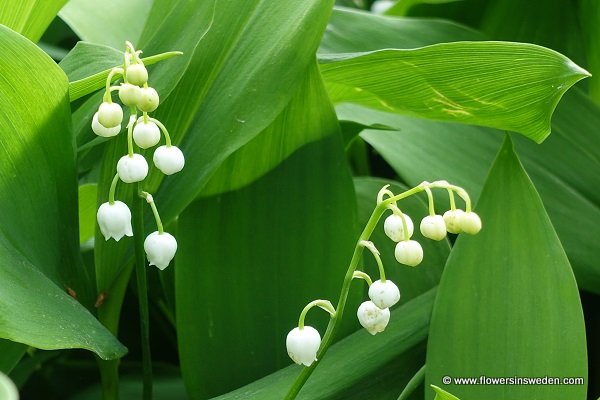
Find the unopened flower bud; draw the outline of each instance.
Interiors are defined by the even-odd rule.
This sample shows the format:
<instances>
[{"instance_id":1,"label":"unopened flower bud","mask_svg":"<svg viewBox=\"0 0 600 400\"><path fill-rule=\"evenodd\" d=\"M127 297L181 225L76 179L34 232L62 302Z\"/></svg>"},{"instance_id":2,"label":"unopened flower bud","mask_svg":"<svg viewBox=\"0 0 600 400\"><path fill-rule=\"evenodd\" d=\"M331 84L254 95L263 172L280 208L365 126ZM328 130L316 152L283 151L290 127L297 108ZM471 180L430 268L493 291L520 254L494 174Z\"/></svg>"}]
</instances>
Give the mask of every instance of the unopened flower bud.
<instances>
[{"instance_id":1,"label":"unopened flower bud","mask_svg":"<svg viewBox=\"0 0 600 400\"><path fill-rule=\"evenodd\" d=\"M140 64L132 64L127 67L126 76L127 81L133 85L142 86L147 82L148 78L148 74L147 70L143 64L139 63Z\"/></svg>"},{"instance_id":2,"label":"unopened flower bud","mask_svg":"<svg viewBox=\"0 0 600 400\"><path fill-rule=\"evenodd\" d=\"M117 172L121 180L126 183L138 182L144 180L148 173L148 166L147 162L143 156L139 154L133 154L133 156L126 155L120 158L117 164Z\"/></svg>"},{"instance_id":3,"label":"unopened flower bud","mask_svg":"<svg viewBox=\"0 0 600 400\"><path fill-rule=\"evenodd\" d=\"M459 221L458 219L458 224L463 232L473 235L478 233L482 227L482 223L480 217L474 212L465 212L461 214Z\"/></svg>"},{"instance_id":4,"label":"unopened flower bud","mask_svg":"<svg viewBox=\"0 0 600 400\"><path fill-rule=\"evenodd\" d=\"M136 106L139 101L140 97L140 89L138 86L128 83L122 83L119 88L118 94L121 101L124 105L131 107Z\"/></svg>"},{"instance_id":5,"label":"unopened flower bud","mask_svg":"<svg viewBox=\"0 0 600 400\"><path fill-rule=\"evenodd\" d=\"M402 217L393 213L392 215L388 216L384 222L384 230L387 236L392 240L396 242L401 241L405 239L403 222L402 221ZM411 219L407 214L403 214L406 224L408 232L408 238L412 237L414 230L414 225Z\"/></svg>"},{"instance_id":6,"label":"unopened flower bud","mask_svg":"<svg viewBox=\"0 0 600 400\"><path fill-rule=\"evenodd\" d=\"M416 266L422 262L423 256L423 251L421 246L418 242L413 240L403 241L397 243L395 250L395 257L398 262L405 265L412 266Z\"/></svg>"},{"instance_id":7,"label":"unopened flower bud","mask_svg":"<svg viewBox=\"0 0 600 400\"><path fill-rule=\"evenodd\" d=\"M5 400L19 400L19 394L16 386L12 380L8 376L1 372L0 373L0 399Z\"/></svg>"},{"instance_id":8,"label":"unopened flower bud","mask_svg":"<svg viewBox=\"0 0 600 400\"><path fill-rule=\"evenodd\" d=\"M358 307L357 316L361 325L371 334L374 335L385 330L389 322L390 316L390 312L389 308L382 309L377 306L371 301L365 301Z\"/></svg>"},{"instance_id":9,"label":"unopened flower bud","mask_svg":"<svg viewBox=\"0 0 600 400\"><path fill-rule=\"evenodd\" d=\"M100 106L98 112L98 120L100 124L107 128L112 128L120 125L123 119L123 112L121 107L119 104L111 102L103 102Z\"/></svg>"},{"instance_id":10,"label":"unopened flower bud","mask_svg":"<svg viewBox=\"0 0 600 400\"><path fill-rule=\"evenodd\" d=\"M443 218L445 222L447 230L450 233L458 234L461 233L461 228L460 223L461 215L465 212L459 208L454 210L449 210L444 213Z\"/></svg>"},{"instance_id":11,"label":"unopened flower bud","mask_svg":"<svg viewBox=\"0 0 600 400\"><path fill-rule=\"evenodd\" d=\"M150 265L153 265L162 270L166 268L174 257L177 249L177 243L175 238L170 234L166 232L161 233L157 231L155 231L146 238L144 242L144 248Z\"/></svg>"},{"instance_id":12,"label":"unopened flower bud","mask_svg":"<svg viewBox=\"0 0 600 400\"><path fill-rule=\"evenodd\" d=\"M115 201L112 205L108 202L102 204L97 211L97 219L101 232L107 241L111 237L118 241L124 236L133 236L131 221L131 213L127 205L120 201Z\"/></svg>"},{"instance_id":13,"label":"unopened flower bud","mask_svg":"<svg viewBox=\"0 0 600 400\"><path fill-rule=\"evenodd\" d=\"M385 309L391 307L397 303L400 299L400 292L398 288L392 281L388 280L384 282L380 280L373 282L370 286L368 291L369 297L374 304L381 309Z\"/></svg>"},{"instance_id":14,"label":"unopened flower bud","mask_svg":"<svg viewBox=\"0 0 600 400\"><path fill-rule=\"evenodd\" d=\"M92 129L95 134L99 136L106 137L113 137L119 134L121 128L121 124L111 128L108 128L102 125L98 120L98 112L96 112L93 117L92 124Z\"/></svg>"},{"instance_id":15,"label":"unopened flower bud","mask_svg":"<svg viewBox=\"0 0 600 400\"><path fill-rule=\"evenodd\" d=\"M297 327L288 333L286 340L286 345L288 354L295 363L301 365L309 366L314 362L321 343L321 338L319 332L311 326L305 326L302 328Z\"/></svg>"},{"instance_id":16,"label":"unopened flower bud","mask_svg":"<svg viewBox=\"0 0 600 400\"><path fill-rule=\"evenodd\" d=\"M423 218L420 224L420 230L423 236L430 239L438 241L444 239L447 233L446 229L446 225L444 219L441 215L430 215Z\"/></svg>"},{"instance_id":17,"label":"unopened flower bud","mask_svg":"<svg viewBox=\"0 0 600 400\"><path fill-rule=\"evenodd\" d=\"M184 168L185 160L183 153L178 147L174 146L168 146L164 145L157 148L154 153L153 157L153 161L157 168L162 172L167 175L171 175L180 171Z\"/></svg>"},{"instance_id":18,"label":"unopened flower bud","mask_svg":"<svg viewBox=\"0 0 600 400\"><path fill-rule=\"evenodd\" d=\"M145 149L152 147L159 143L161 135L159 127L152 120L147 122L140 122L136 124L133 130L133 138L135 142L140 148Z\"/></svg>"},{"instance_id":19,"label":"unopened flower bud","mask_svg":"<svg viewBox=\"0 0 600 400\"><path fill-rule=\"evenodd\" d=\"M154 88L150 87L146 87L144 88L140 88L140 97L137 103L137 108L144 112L150 112L155 111L159 104L159 96L157 92Z\"/></svg>"}]
</instances>

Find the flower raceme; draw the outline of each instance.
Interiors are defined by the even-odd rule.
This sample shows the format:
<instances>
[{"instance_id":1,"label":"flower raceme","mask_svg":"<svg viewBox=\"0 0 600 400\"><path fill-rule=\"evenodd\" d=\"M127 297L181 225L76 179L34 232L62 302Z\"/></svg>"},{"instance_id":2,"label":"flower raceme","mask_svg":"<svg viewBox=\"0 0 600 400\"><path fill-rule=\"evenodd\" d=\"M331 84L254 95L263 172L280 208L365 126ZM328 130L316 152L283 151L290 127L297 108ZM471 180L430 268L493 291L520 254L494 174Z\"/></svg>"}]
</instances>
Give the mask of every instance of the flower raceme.
<instances>
[{"instance_id":1,"label":"flower raceme","mask_svg":"<svg viewBox=\"0 0 600 400\"><path fill-rule=\"evenodd\" d=\"M423 182L423 183L398 195L391 192L386 184L380 191L377 197L377 205L354 250L359 256L362 249L366 249L373 255L379 270L380 280L373 281L364 271L356 270L361 257L353 257L345 278L338 308L344 306L352 279L364 279L369 286L368 294L369 299L361 304L356 313L359 323L372 335L383 332L390 321L390 308L400 301L400 291L397 285L385 277L385 270L378 250L373 242L369 241L377 222L388 209L392 212L384 221L383 229L387 237L396 243L394 255L398 263L415 268L423 261L424 253L421 244L412 238L414 231L414 225L411 218L400 210L398 202L410 196L423 191L427 193L429 204L429 214L421 220L419 228L423 237L437 241L444 240L448 233L461 233L476 234L482 229L482 223L478 215L472 211L470 198L464 189L444 181ZM330 334L335 330L335 326L340 323L341 318L331 304L322 300L315 300L307 305L301 313L298 326L290 331L287 337L286 344L289 356L295 363L310 367L315 361L321 345L320 333L311 327L304 326L304 318L308 309L317 305L329 312L332 316L323 343L326 348L331 342ZM450 209L441 215L435 213L434 200L431 189L445 189L450 196ZM456 207L455 194L465 201L465 211Z\"/></svg>"},{"instance_id":2,"label":"flower raceme","mask_svg":"<svg viewBox=\"0 0 600 400\"><path fill-rule=\"evenodd\" d=\"M144 155L134 150L134 144L143 149L148 149L158 145L164 134L166 144L155 149L153 160L156 168L166 175L171 175L182 170L185 163L183 152L171 143L171 138L165 126L159 121L147 114L156 110L160 103L159 93L148 84L149 75L144 63L139 57L140 51L136 51L131 43L126 42L123 65L112 69L107 77L104 98L92 120L92 129L95 134L107 138L115 137L120 133L124 114L121 105L113 101L111 93L118 90L118 99L129 109L129 122L127 126L127 153L118 160L116 167L116 174L109 190L109 201L100 206L97 213L97 218L100 229L106 240L112 238L118 241L124 236L133 236L131 222L132 216L127 204L115 200L116 185L118 181L128 184L137 182L140 196L144 198L151 207L159 230L148 235L144 242L145 253L150 264L162 270L170 264L177 250L177 241L171 234L164 232L158 211L151 195L141 189L141 184L148 176L149 166ZM117 86L111 86L113 78L121 76L122 82ZM142 114L138 119L138 111Z\"/></svg>"}]
</instances>

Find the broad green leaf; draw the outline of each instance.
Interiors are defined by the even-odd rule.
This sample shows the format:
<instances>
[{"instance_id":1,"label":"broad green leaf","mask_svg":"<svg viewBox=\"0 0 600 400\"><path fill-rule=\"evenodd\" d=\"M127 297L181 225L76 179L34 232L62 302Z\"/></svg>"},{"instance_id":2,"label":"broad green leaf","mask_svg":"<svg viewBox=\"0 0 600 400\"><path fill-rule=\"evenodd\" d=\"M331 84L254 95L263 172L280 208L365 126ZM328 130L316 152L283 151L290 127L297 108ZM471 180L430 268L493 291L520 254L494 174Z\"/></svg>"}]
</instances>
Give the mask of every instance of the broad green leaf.
<instances>
[{"instance_id":1,"label":"broad green leaf","mask_svg":"<svg viewBox=\"0 0 600 400\"><path fill-rule=\"evenodd\" d=\"M178 228L179 247L176 260L176 307L178 339L182 372L192 399L214 396L248 383L290 363L285 347L285 336L294 326L304 305L317 298L329 299L335 303L358 234L352 181L346 168L339 135L335 134L302 148L267 175L245 188L219 196L203 199L190 205L179 217ZM324 332L327 313L312 311L306 322ZM352 306L357 307L365 287L356 290L350 298ZM235 363L223 363L223 348ZM355 320L349 311L347 322L356 329Z\"/></svg>"},{"instance_id":2,"label":"broad green leaf","mask_svg":"<svg viewBox=\"0 0 600 400\"><path fill-rule=\"evenodd\" d=\"M336 56L325 59L321 67L332 101L337 104L349 102L385 111L422 117L430 119L480 125L518 132L537 142L542 142L550 132L550 117L561 97L569 87L589 74L565 57L553 51L536 45L502 42L458 42L434 45L412 50L387 50Z\"/></svg>"},{"instance_id":3,"label":"broad green leaf","mask_svg":"<svg viewBox=\"0 0 600 400\"><path fill-rule=\"evenodd\" d=\"M483 228L477 236L459 236L444 271L432 315L427 354L426 386L443 384L442 377L478 377L482 375L489 377L587 377L586 340L582 309L576 284L566 255L547 215L541 200L513 150L512 142L507 138L499 153L487 179L476 208L483 221ZM456 396L465 399L567 399L586 399L586 384L580 385L445 385ZM426 399L433 399L433 392L426 390Z\"/></svg>"},{"instance_id":4,"label":"broad green leaf","mask_svg":"<svg viewBox=\"0 0 600 400\"><path fill-rule=\"evenodd\" d=\"M27 348L25 345L18 343L2 339L0 339L0 372L7 374L14 368L25 353Z\"/></svg>"},{"instance_id":5,"label":"broad green leaf","mask_svg":"<svg viewBox=\"0 0 600 400\"><path fill-rule=\"evenodd\" d=\"M330 53L351 53L393 48L407 49L421 47L438 43L472 40L484 40L484 36L479 32L450 21L414 18L401 18L381 16L352 9L338 7L334 9L320 46L319 53L324 55Z\"/></svg>"},{"instance_id":6,"label":"broad green leaf","mask_svg":"<svg viewBox=\"0 0 600 400\"><path fill-rule=\"evenodd\" d=\"M455 396L444 390L435 385L431 385L431 387L435 393L436 395L434 399L435 400L460 400Z\"/></svg>"},{"instance_id":7,"label":"broad green leaf","mask_svg":"<svg viewBox=\"0 0 600 400\"><path fill-rule=\"evenodd\" d=\"M74 150L72 142L66 77L53 61L31 42L6 28L0 26L0 52L4 56L0 68L0 99L3 105L0 111L0 129L3 145L0 151L0 177L4 188L0 195L0 209L5 210L0 216L0 280L3 284L0 293L0 337L44 349L83 348L96 352L102 358L113 358L125 353L125 349L81 304L66 293L67 289L74 290L83 304L89 304L93 295L89 276L80 259L77 220L77 193Z\"/></svg>"},{"instance_id":8,"label":"broad green leaf","mask_svg":"<svg viewBox=\"0 0 600 400\"><path fill-rule=\"evenodd\" d=\"M96 226L96 216L97 188L97 184L86 184L79 186L78 192L79 204L79 239L81 245L94 237Z\"/></svg>"},{"instance_id":9,"label":"broad green leaf","mask_svg":"<svg viewBox=\"0 0 600 400\"><path fill-rule=\"evenodd\" d=\"M98 44L119 48L123 47L126 40L136 44L140 37L152 4L152 0L130 0L126 1L114 0L105 0L98 2L83 0L70 0L60 11L59 15L82 40Z\"/></svg>"},{"instance_id":10,"label":"broad green leaf","mask_svg":"<svg viewBox=\"0 0 600 400\"><path fill-rule=\"evenodd\" d=\"M587 68L596 78L589 81L589 89L590 97L598 104L600 104L600 79L597 78L600 74L600 3L593 0L582 0L580 3L579 11L582 28L582 33L586 46Z\"/></svg>"},{"instance_id":11,"label":"broad green leaf","mask_svg":"<svg viewBox=\"0 0 600 400\"><path fill-rule=\"evenodd\" d=\"M9 0L0 2L0 24L4 25L9 28L21 34L31 40L37 42L63 5L68 1L66 0Z\"/></svg>"},{"instance_id":12,"label":"broad green leaf","mask_svg":"<svg viewBox=\"0 0 600 400\"><path fill-rule=\"evenodd\" d=\"M600 196L594 188L600 186L600 177L594 172L600 170L600 150L596 144L597 126L600 126L600 109L578 89L566 95L563 102L559 105L553 119L553 135L540 146L518 136L514 138L518 151L540 194L572 264L580 287L596 293L600 293L600 269L597 262L600 247L594 238L600 236L600 228L596 222L600 219ZM489 168L501 139L499 132L489 129L428 121L388 114L357 107L345 106L337 109L339 117L348 119L360 117L364 124L381 123L402 128L400 132L366 131L360 135L376 149L405 181L413 185L427 179L446 179L465 187L474 199L478 197L485 178L485 171Z\"/></svg>"},{"instance_id":13,"label":"broad green leaf","mask_svg":"<svg viewBox=\"0 0 600 400\"><path fill-rule=\"evenodd\" d=\"M392 367L395 361L409 353L426 338L429 325L429 318L436 291L432 290L426 293L392 311L389 324L384 332L373 336L362 330L351 335L332 346L298 396L298 400L330 399L383 400L376 394L372 397L367 397L370 389L375 392L379 391L377 385L404 385L411 377L413 372L407 374L407 365L400 364L398 369ZM232 392L216 398L214 400L281 400L291 385L300 370L299 366L293 365L288 367ZM396 370L396 375L380 382L377 377L385 374L390 370ZM348 388L353 388L355 392L364 390L363 396L353 397ZM409 357L409 366L415 361L413 357ZM394 392L396 397L401 388L399 386ZM361 380L369 375L371 380ZM395 398L386 396L385 400Z\"/></svg>"},{"instance_id":14,"label":"broad green leaf","mask_svg":"<svg viewBox=\"0 0 600 400\"><path fill-rule=\"evenodd\" d=\"M415 268L402 265L397 262L394 255L395 243L386 236L383 229L383 223L387 214L382 218L370 239L380 251L387 278L397 284L401 293L401 303L409 301L436 286L439 282L443 267L450 251L449 242L445 240L438 242L423 238L419 230L420 220L427 215L426 194L421 198L413 196L398 203L402 211L411 217L415 225L415 230L413 238L421 243L424 250L424 262ZM391 184L390 188L394 193L398 194L408 189L407 187L381 179L371 178L355 178L354 182L357 195L359 210L359 220L360 226L364 226L375 206L377 193L385 184ZM373 280L379 279L379 273L374 259L368 253L364 257L364 263L367 267L367 271Z\"/></svg>"},{"instance_id":15,"label":"broad green leaf","mask_svg":"<svg viewBox=\"0 0 600 400\"><path fill-rule=\"evenodd\" d=\"M395 4L386 11L385 14L388 15L403 16L413 7L420 4L438 4L451 3L462 0L397 0Z\"/></svg>"}]
</instances>

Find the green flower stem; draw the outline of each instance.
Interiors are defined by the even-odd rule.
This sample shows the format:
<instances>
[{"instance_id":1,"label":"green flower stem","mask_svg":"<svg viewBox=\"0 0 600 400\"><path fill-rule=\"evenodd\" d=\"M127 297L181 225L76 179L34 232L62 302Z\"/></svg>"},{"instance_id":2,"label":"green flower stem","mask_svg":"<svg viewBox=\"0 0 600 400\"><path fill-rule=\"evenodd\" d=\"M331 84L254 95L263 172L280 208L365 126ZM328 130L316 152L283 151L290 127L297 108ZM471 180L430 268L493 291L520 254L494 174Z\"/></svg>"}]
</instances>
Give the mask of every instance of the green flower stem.
<instances>
[{"instance_id":1,"label":"green flower stem","mask_svg":"<svg viewBox=\"0 0 600 400\"><path fill-rule=\"evenodd\" d=\"M451 189L447 189L449 196L450 206L450 210L452 210L452 211L456 209L454 194L454 193Z\"/></svg>"},{"instance_id":2,"label":"green flower stem","mask_svg":"<svg viewBox=\"0 0 600 400\"><path fill-rule=\"evenodd\" d=\"M457 195L462 198L465 203L465 211L470 213L471 209L471 201L469 196L467 192L462 188L458 186L449 184L447 181L435 181L427 184L428 187L433 188L441 188L446 189L449 191L451 198L451 205L452 207L453 196L451 192L452 191L456 192ZM450 208L453 209L455 208Z\"/></svg>"},{"instance_id":3,"label":"green flower stem","mask_svg":"<svg viewBox=\"0 0 600 400\"><path fill-rule=\"evenodd\" d=\"M159 234L165 233L164 232L164 230L163 225L152 195L150 193L143 191L140 192L140 197L146 200L147 203L150 204L157 226L157 227Z\"/></svg>"},{"instance_id":4,"label":"green flower stem","mask_svg":"<svg viewBox=\"0 0 600 400\"><path fill-rule=\"evenodd\" d=\"M369 275L362 271L354 271L353 275L353 279L362 279L366 281L369 287L372 283L372 281Z\"/></svg>"},{"instance_id":5,"label":"green flower stem","mask_svg":"<svg viewBox=\"0 0 600 400\"><path fill-rule=\"evenodd\" d=\"M426 191L428 198L428 204L429 214L430 216L434 216L435 214L434 201L432 192L430 188L429 187L425 187L424 190Z\"/></svg>"},{"instance_id":6,"label":"green flower stem","mask_svg":"<svg viewBox=\"0 0 600 400\"><path fill-rule=\"evenodd\" d=\"M404 389L401 393L397 400L404 400L408 399L413 392L423 383L425 377L426 365L422 366L410 380L407 384Z\"/></svg>"},{"instance_id":7,"label":"green flower stem","mask_svg":"<svg viewBox=\"0 0 600 400\"><path fill-rule=\"evenodd\" d=\"M161 122L156 119L152 118L149 118L149 120L155 123L161 130L165 136L166 145L167 147L171 147L171 138L166 128Z\"/></svg>"},{"instance_id":8,"label":"green flower stem","mask_svg":"<svg viewBox=\"0 0 600 400\"><path fill-rule=\"evenodd\" d=\"M109 192L109 203L110 205L114 204L115 200L115 197L116 185L119 179L119 175L117 174L116 173L111 183L110 189Z\"/></svg>"},{"instance_id":9,"label":"green flower stem","mask_svg":"<svg viewBox=\"0 0 600 400\"><path fill-rule=\"evenodd\" d=\"M371 252L375 259L377 263L380 275L380 280L383 282L387 281L386 280L385 273L382 261L380 257L380 253L379 252L373 243L369 241L363 241L362 240L361 245L366 248Z\"/></svg>"},{"instance_id":10,"label":"green flower stem","mask_svg":"<svg viewBox=\"0 0 600 400\"><path fill-rule=\"evenodd\" d=\"M298 328L303 330L305 317L308 311L313 307L317 306L326 311L330 314L333 319L336 315L336 311L330 301L318 299L311 302L305 306L300 315L299 319Z\"/></svg>"},{"instance_id":11,"label":"green flower stem","mask_svg":"<svg viewBox=\"0 0 600 400\"><path fill-rule=\"evenodd\" d=\"M111 83L115 75L122 75L124 72L122 68L120 68L116 67L116 68L111 69L106 79L106 89L103 100L105 102L112 103L111 92Z\"/></svg>"},{"instance_id":12,"label":"green flower stem","mask_svg":"<svg viewBox=\"0 0 600 400\"><path fill-rule=\"evenodd\" d=\"M134 153L133 144L133 130L134 124L136 120L135 108L132 107L131 112L130 110L131 113L127 127L128 131L127 137L128 153L129 157L133 157Z\"/></svg>"},{"instance_id":13,"label":"green flower stem","mask_svg":"<svg viewBox=\"0 0 600 400\"><path fill-rule=\"evenodd\" d=\"M103 360L96 356L96 358L101 378L102 394L102 400L119 400L119 360Z\"/></svg>"},{"instance_id":14,"label":"green flower stem","mask_svg":"<svg viewBox=\"0 0 600 400\"><path fill-rule=\"evenodd\" d=\"M285 400L290 400L295 399L301 389L324 356L332 343L335 334L339 328L345 308L349 291L354 274L362 255L364 247L361 245L361 241L367 241L376 227L378 222L390 204L420 192L424 190L424 185L422 184L413 188L398 195L390 197L384 200L378 195L378 203L371 215L356 244L354 250L352 257L342 285L340 296L336 309L336 314L330 320L322 340L320 349L317 355L317 360L308 367L303 368L285 396Z\"/></svg>"},{"instance_id":15,"label":"green flower stem","mask_svg":"<svg viewBox=\"0 0 600 400\"><path fill-rule=\"evenodd\" d=\"M134 239L135 265L137 281L138 297L140 313L140 323L143 371L143 400L152 400L152 366L149 333L149 313L146 274L146 261L144 249L144 242L143 199L139 198L133 200L134 208L133 212L134 218Z\"/></svg>"}]
</instances>

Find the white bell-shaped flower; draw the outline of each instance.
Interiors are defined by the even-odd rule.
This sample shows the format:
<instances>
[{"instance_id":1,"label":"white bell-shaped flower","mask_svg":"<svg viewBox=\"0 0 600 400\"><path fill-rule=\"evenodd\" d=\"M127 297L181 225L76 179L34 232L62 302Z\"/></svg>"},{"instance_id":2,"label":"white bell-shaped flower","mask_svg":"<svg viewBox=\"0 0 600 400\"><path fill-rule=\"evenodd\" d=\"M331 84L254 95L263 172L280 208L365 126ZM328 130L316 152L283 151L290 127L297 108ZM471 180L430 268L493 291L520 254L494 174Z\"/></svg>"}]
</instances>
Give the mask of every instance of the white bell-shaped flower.
<instances>
[{"instance_id":1,"label":"white bell-shaped flower","mask_svg":"<svg viewBox=\"0 0 600 400\"><path fill-rule=\"evenodd\" d=\"M129 83L121 83L120 87L118 92L119 98L124 105L131 107L136 106L139 101L141 95L139 86L133 85Z\"/></svg>"},{"instance_id":2,"label":"white bell-shaped flower","mask_svg":"<svg viewBox=\"0 0 600 400\"><path fill-rule=\"evenodd\" d=\"M144 112L150 112L155 111L159 104L159 96L157 92L154 88L150 87L146 87L144 88L140 88L140 97L137 103L137 107Z\"/></svg>"},{"instance_id":3,"label":"white bell-shaped flower","mask_svg":"<svg viewBox=\"0 0 600 400\"><path fill-rule=\"evenodd\" d=\"M147 70L143 64L139 63L137 64L132 64L127 67L126 74L126 78L128 82L134 85L141 86L147 82L148 78L148 74Z\"/></svg>"},{"instance_id":4,"label":"white bell-shaped flower","mask_svg":"<svg viewBox=\"0 0 600 400\"><path fill-rule=\"evenodd\" d=\"M156 123L152 121L144 122L143 121L136 124L133 130L133 138L135 142L140 148L145 149L152 147L159 143L161 135L160 134L160 130Z\"/></svg>"},{"instance_id":5,"label":"white bell-shaped flower","mask_svg":"<svg viewBox=\"0 0 600 400\"><path fill-rule=\"evenodd\" d=\"M98 120L98 112L96 112L93 117L92 124L92 129L95 134L99 136L106 137L113 137L119 134L121 129L121 124L111 128L107 128L101 124Z\"/></svg>"},{"instance_id":6,"label":"white bell-shaped flower","mask_svg":"<svg viewBox=\"0 0 600 400\"><path fill-rule=\"evenodd\" d=\"M381 309L371 301L364 301L359 307L357 311L357 316L361 325L372 335L383 332L389 323L390 316L390 312L389 308Z\"/></svg>"},{"instance_id":7,"label":"white bell-shaped flower","mask_svg":"<svg viewBox=\"0 0 600 400\"><path fill-rule=\"evenodd\" d=\"M120 105L116 103L112 102L103 102L100 106L98 110L98 120L100 124L107 128L112 128L121 125L123 118L123 111Z\"/></svg>"},{"instance_id":8,"label":"white bell-shaped flower","mask_svg":"<svg viewBox=\"0 0 600 400\"><path fill-rule=\"evenodd\" d=\"M149 264L155 266L161 270L164 270L169 264L174 257L177 249L177 243L175 238L170 234L166 232L161 233L157 231L155 231L146 238L144 242L144 247Z\"/></svg>"},{"instance_id":9,"label":"white bell-shaped flower","mask_svg":"<svg viewBox=\"0 0 600 400\"><path fill-rule=\"evenodd\" d=\"M101 232L107 241L111 237L118 241L124 236L133 236L131 221L131 213L127 205L120 201L115 201L112 205L108 202L102 204L97 211L97 219Z\"/></svg>"},{"instance_id":10,"label":"white bell-shaped flower","mask_svg":"<svg viewBox=\"0 0 600 400\"><path fill-rule=\"evenodd\" d=\"M321 343L321 338L319 332L311 326L305 326L302 328L297 327L288 333L286 340L286 346L288 354L295 363L301 365L309 366L314 362Z\"/></svg>"},{"instance_id":11,"label":"white bell-shaped flower","mask_svg":"<svg viewBox=\"0 0 600 400\"><path fill-rule=\"evenodd\" d=\"M133 156L126 155L120 158L117 164L117 172L121 180L126 183L138 182L144 180L148 173L148 166L147 162L143 156L139 154L133 154Z\"/></svg>"},{"instance_id":12,"label":"white bell-shaped flower","mask_svg":"<svg viewBox=\"0 0 600 400\"><path fill-rule=\"evenodd\" d=\"M395 250L395 257L398 262L405 265L412 266L417 266L422 262L423 258L423 250L421 246L418 242L413 240L403 241L397 243Z\"/></svg>"},{"instance_id":13,"label":"white bell-shaped flower","mask_svg":"<svg viewBox=\"0 0 600 400\"><path fill-rule=\"evenodd\" d=\"M456 209L454 210L449 210L444 213L443 218L445 222L447 231L450 233L458 234L462 232L461 227L459 222L464 211L461 209Z\"/></svg>"},{"instance_id":14,"label":"white bell-shaped flower","mask_svg":"<svg viewBox=\"0 0 600 400\"><path fill-rule=\"evenodd\" d=\"M385 219L384 224L384 230L386 234L389 238L395 242L401 241L405 239L404 234L404 228L401 215L392 214ZM409 239L413 235L414 231L414 225L412 220L407 214L403 214L407 226Z\"/></svg>"},{"instance_id":15,"label":"white bell-shaped flower","mask_svg":"<svg viewBox=\"0 0 600 400\"><path fill-rule=\"evenodd\" d=\"M153 157L153 161L157 168L162 172L167 175L171 175L180 171L184 168L185 160L183 153L178 147L174 146L168 146L164 145L157 148L154 153Z\"/></svg>"},{"instance_id":16,"label":"white bell-shaped flower","mask_svg":"<svg viewBox=\"0 0 600 400\"><path fill-rule=\"evenodd\" d=\"M385 309L391 307L397 303L400 299L400 292L398 287L392 281L388 280L384 282L380 280L374 282L370 285L368 293L371 300L375 305L381 309Z\"/></svg>"},{"instance_id":17,"label":"white bell-shaped flower","mask_svg":"<svg viewBox=\"0 0 600 400\"><path fill-rule=\"evenodd\" d=\"M458 225L462 231L468 234L472 234L472 235L476 234L480 231L482 227L482 223L480 217L474 212L465 212L460 215L460 219L458 221Z\"/></svg>"},{"instance_id":18,"label":"white bell-shaped flower","mask_svg":"<svg viewBox=\"0 0 600 400\"><path fill-rule=\"evenodd\" d=\"M16 386L12 380L8 376L1 372L0 373L0 399L5 400L19 400L19 394Z\"/></svg>"},{"instance_id":19,"label":"white bell-shaped flower","mask_svg":"<svg viewBox=\"0 0 600 400\"><path fill-rule=\"evenodd\" d=\"M423 218L420 224L420 230L423 236L430 239L438 241L445 238L447 233L446 229L446 225L444 219L441 215L431 215Z\"/></svg>"}]
</instances>

